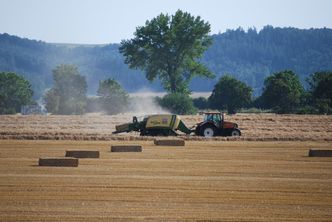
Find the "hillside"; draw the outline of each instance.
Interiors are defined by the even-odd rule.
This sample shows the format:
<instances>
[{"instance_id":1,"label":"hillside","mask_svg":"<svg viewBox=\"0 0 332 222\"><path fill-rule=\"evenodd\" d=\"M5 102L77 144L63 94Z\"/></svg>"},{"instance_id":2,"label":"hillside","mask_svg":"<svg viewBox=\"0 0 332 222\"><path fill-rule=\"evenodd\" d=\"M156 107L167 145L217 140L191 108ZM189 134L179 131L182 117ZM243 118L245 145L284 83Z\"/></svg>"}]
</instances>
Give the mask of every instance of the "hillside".
<instances>
[{"instance_id":1,"label":"hillside","mask_svg":"<svg viewBox=\"0 0 332 222\"><path fill-rule=\"evenodd\" d=\"M191 85L192 91L211 91L214 85L221 75L228 73L247 83L255 89L256 95L260 93L263 85L264 78L274 72L286 69L292 69L298 74L303 82L313 72L323 70L332 70L332 29L311 29L305 30L293 28L275 28L267 26L258 32L254 29L244 30L240 28L236 30L229 30L221 34L213 35L213 44L206 52L202 60L216 75L216 79L210 80L204 79L204 85L200 79L194 79ZM57 44L20 38L6 34L0 34L0 71L13 71L25 76L31 83L35 92L35 98L39 98L45 89L52 85L52 70L57 64L69 63L77 65L81 73L86 76L89 87L88 94L95 94L99 81L111 77L115 78L126 90L132 92L144 88L150 88L158 91L162 90L158 82L150 83L145 79L144 75L141 71L131 70L124 64L122 55L118 51L119 44L95 45Z\"/></svg>"}]
</instances>

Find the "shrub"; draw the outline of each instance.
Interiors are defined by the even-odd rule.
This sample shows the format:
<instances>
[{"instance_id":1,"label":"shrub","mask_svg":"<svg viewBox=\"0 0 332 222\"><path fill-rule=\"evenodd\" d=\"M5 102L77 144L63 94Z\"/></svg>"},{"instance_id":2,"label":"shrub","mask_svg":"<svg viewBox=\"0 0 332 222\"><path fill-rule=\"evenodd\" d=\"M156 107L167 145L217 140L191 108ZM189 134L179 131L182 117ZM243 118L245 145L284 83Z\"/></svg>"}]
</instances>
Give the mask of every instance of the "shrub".
<instances>
[{"instance_id":1,"label":"shrub","mask_svg":"<svg viewBox=\"0 0 332 222\"><path fill-rule=\"evenodd\" d=\"M198 97L200 98L194 98L193 101L193 105L197 108L201 110L208 109L209 107L209 103L207 99L203 97Z\"/></svg>"},{"instance_id":2,"label":"shrub","mask_svg":"<svg viewBox=\"0 0 332 222\"><path fill-rule=\"evenodd\" d=\"M174 93L170 93L172 94L168 94L162 98L157 98L157 103L158 101L159 105L173 113L184 115L182 114L193 114L197 113L197 109L194 107L192 99L187 95L186 94Z\"/></svg>"}]
</instances>

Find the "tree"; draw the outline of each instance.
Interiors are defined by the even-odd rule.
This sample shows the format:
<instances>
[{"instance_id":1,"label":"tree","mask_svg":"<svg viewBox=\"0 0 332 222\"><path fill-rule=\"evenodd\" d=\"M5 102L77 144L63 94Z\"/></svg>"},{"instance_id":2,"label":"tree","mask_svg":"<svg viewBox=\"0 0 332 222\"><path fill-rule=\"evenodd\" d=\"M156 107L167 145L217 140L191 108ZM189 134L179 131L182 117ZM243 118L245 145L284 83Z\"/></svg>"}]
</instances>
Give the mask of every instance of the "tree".
<instances>
[{"instance_id":1,"label":"tree","mask_svg":"<svg viewBox=\"0 0 332 222\"><path fill-rule=\"evenodd\" d=\"M180 114L180 115L189 114L195 114L198 110L194 107L192 99L188 95L180 93L170 93L172 94L168 94L162 98L157 98L157 101L159 105L173 113Z\"/></svg>"},{"instance_id":2,"label":"tree","mask_svg":"<svg viewBox=\"0 0 332 222\"><path fill-rule=\"evenodd\" d=\"M22 105L32 104L32 98L33 92L30 84L27 80L20 76L14 73L1 72L0 75L0 114L13 114L20 111Z\"/></svg>"},{"instance_id":3,"label":"tree","mask_svg":"<svg viewBox=\"0 0 332 222\"><path fill-rule=\"evenodd\" d=\"M128 105L128 102L129 96L122 88L114 79L106 79L108 80L100 81L99 83L99 87L97 93L98 96L100 96L100 100L99 100L103 110L107 112L107 114L116 114L125 111Z\"/></svg>"},{"instance_id":4,"label":"tree","mask_svg":"<svg viewBox=\"0 0 332 222\"><path fill-rule=\"evenodd\" d=\"M213 74L202 64L198 60L202 55L205 50L209 47L212 41L208 34L210 31L210 25L199 17L192 16L188 13L179 10L172 16L161 14L150 21L146 22L145 26L136 28L135 38L128 40L123 40L119 49L120 53L124 54L126 64L131 68L146 70L146 77L150 82L158 77L167 91L173 93L189 93L188 86L189 82L194 75L209 77L213 77Z\"/></svg>"},{"instance_id":5,"label":"tree","mask_svg":"<svg viewBox=\"0 0 332 222\"><path fill-rule=\"evenodd\" d=\"M297 75L292 71L287 70L280 72L276 73L266 78L264 82L264 86L262 96L262 101L264 108L272 108L275 112L280 113L294 113L301 104L301 100L303 97L304 90L302 85Z\"/></svg>"},{"instance_id":6,"label":"tree","mask_svg":"<svg viewBox=\"0 0 332 222\"><path fill-rule=\"evenodd\" d=\"M309 92L311 99L311 105L312 105L317 108L319 113L331 113L332 111L332 72L317 72L309 76L307 81L309 85Z\"/></svg>"},{"instance_id":7,"label":"tree","mask_svg":"<svg viewBox=\"0 0 332 222\"><path fill-rule=\"evenodd\" d=\"M252 92L252 88L248 86L244 83L228 75L224 75L226 76L221 77L217 84L215 86L209 99L212 108L221 109L227 109L228 113L232 114L236 113L237 109L247 106L251 103Z\"/></svg>"},{"instance_id":8,"label":"tree","mask_svg":"<svg viewBox=\"0 0 332 222\"><path fill-rule=\"evenodd\" d=\"M86 100L87 84L84 76L81 76L76 66L67 64L63 64L58 66L53 70L53 74L54 86L45 93L44 98L46 105L46 109L50 112L54 114L63 114L67 115L74 114L82 114L85 112L86 104Z\"/></svg>"}]
</instances>

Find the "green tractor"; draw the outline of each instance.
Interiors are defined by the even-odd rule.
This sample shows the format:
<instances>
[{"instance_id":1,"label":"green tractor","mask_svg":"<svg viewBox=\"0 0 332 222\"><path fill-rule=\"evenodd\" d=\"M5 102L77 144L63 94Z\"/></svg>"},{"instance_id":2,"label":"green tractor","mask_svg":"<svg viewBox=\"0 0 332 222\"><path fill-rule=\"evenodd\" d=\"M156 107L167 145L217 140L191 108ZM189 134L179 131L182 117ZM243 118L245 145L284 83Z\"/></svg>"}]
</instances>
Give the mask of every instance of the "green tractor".
<instances>
[{"instance_id":1,"label":"green tractor","mask_svg":"<svg viewBox=\"0 0 332 222\"><path fill-rule=\"evenodd\" d=\"M190 128L185 125L178 115L170 114L151 115L139 119L134 115L132 123L127 123L116 126L116 131L113 132L113 134L135 131L140 132L140 136L174 136L178 135L177 130L189 135L193 133L198 136L210 137L217 136L240 136L241 132L238 128L238 124L224 121L223 114L209 112L211 113L205 113L204 117L204 121L197 124Z\"/></svg>"}]
</instances>

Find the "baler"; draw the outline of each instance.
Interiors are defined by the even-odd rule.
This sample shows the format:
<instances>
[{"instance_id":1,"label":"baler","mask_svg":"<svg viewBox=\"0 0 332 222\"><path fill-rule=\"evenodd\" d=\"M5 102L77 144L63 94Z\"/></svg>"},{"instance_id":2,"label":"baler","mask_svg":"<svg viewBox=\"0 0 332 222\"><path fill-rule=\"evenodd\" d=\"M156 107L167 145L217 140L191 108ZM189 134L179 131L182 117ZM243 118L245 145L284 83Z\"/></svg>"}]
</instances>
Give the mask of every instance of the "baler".
<instances>
[{"instance_id":1,"label":"baler","mask_svg":"<svg viewBox=\"0 0 332 222\"><path fill-rule=\"evenodd\" d=\"M132 123L127 123L116 126L116 131L112 133L115 134L119 133L135 131L140 132L140 135L145 136L143 135L157 136L159 135L164 136L177 135L176 131L180 131L186 134L191 134L194 130L189 129L183 122L178 115L170 114L163 114L161 115L152 115L144 117L140 120L134 115Z\"/></svg>"}]
</instances>

